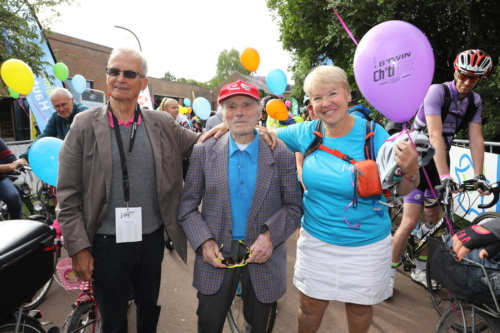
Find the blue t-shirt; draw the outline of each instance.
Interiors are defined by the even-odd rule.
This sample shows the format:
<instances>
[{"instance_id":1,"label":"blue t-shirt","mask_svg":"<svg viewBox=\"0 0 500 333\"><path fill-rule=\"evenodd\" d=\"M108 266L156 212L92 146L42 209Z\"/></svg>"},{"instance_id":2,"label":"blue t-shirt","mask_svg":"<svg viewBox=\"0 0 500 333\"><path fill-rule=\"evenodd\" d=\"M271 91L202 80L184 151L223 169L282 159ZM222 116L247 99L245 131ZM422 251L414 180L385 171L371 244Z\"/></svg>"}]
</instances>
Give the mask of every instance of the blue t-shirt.
<instances>
[{"instance_id":1,"label":"blue t-shirt","mask_svg":"<svg viewBox=\"0 0 500 333\"><path fill-rule=\"evenodd\" d=\"M373 210L372 198L358 198L357 208L350 207L345 211L346 207L352 202L354 192L352 180L353 180L352 165L345 161L333 155L321 150L317 150L305 159L302 176L304 184L307 189L304 195L304 207L305 211L302 221L302 227L313 236L327 243L344 246L361 246L375 243L387 237L391 229L391 223L386 206L378 205L384 212L384 217L379 217ZM346 136L338 138L323 137L323 145L348 155L358 161L364 160L364 148L366 132L366 120L359 117L354 117L355 121L353 128ZM287 126L278 130L278 138L284 141L290 150L304 154L314 139L314 132L318 120ZM381 126L377 125L375 131L375 148L376 154L389 135ZM359 230L346 225L344 218L352 225L356 223L360 224ZM383 194L380 200L385 200Z\"/></svg>"}]
</instances>

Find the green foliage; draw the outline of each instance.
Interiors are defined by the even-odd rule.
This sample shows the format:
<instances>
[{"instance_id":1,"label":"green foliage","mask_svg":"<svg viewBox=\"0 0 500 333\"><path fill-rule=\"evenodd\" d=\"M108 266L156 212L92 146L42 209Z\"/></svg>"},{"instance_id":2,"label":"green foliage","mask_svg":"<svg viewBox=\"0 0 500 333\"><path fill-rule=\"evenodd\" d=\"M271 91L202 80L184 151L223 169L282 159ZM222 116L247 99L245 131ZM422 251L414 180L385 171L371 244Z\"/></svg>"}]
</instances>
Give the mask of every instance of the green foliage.
<instances>
[{"instance_id":1,"label":"green foliage","mask_svg":"<svg viewBox=\"0 0 500 333\"><path fill-rule=\"evenodd\" d=\"M217 63L217 67L215 77L211 81L215 88L221 83L228 77L236 71L237 71L244 75L249 75L251 72L244 68L240 61L240 54L236 49L232 48L230 51L224 50L219 55Z\"/></svg>"},{"instance_id":2,"label":"green foliage","mask_svg":"<svg viewBox=\"0 0 500 333\"><path fill-rule=\"evenodd\" d=\"M290 68L295 85L292 95L298 98L304 94L300 91L302 83L309 70L323 62L325 58L332 59L336 65L346 70L352 88L356 88L353 72L353 59L356 46L345 31L332 10L331 5L335 7L359 43L368 30L380 23L390 20L402 20L413 24L425 33L433 48L435 60L435 70L433 83L440 83L453 80L453 62L458 52L468 49L480 49L486 51L495 60L500 58L500 23L495 14L500 11L500 1L493 0L365 0L266 0L273 18L279 23L283 48L292 54L293 64ZM500 139L500 120L496 120L500 111L500 101L496 96L500 83L500 68L497 67L490 76L475 89L483 97L483 115L486 120L484 131L486 140Z\"/></svg>"},{"instance_id":3,"label":"green foliage","mask_svg":"<svg viewBox=\"0 0 500 333\"><path fill-rule=\"evenodd\" d=\"M170 81L175 81L173 82L177 81L176 77L168 71L165 73L164 74L164 78L162 79Z\"/></svg>"},{"instance_id":4,"label":"green foliage","mask_svg":"<svg viewBox=\"0 0 500 333\"><path fill-rule=\"evenodd\" d=\"M211 89L215 88L228 77L236 71L237 71L244 75L248 75L251 73L241 65L239 58L240 54L236 49L232 48L230 51L224 50L220 53L218 58L217 65L216 73L213 78L206 82L200 82L193 79L188 79L182 78L176 79L176 77L168 71L165 74L163 79L173 81L204 87Z\"/></svg>"},{"instance_id":5,"label":"green foliage","mask_svg":"<svg viewBox=\"0 0 500 333\"><path fill-rule=\"evenodd\" d=\"M54 77L50 73L46 73L43 67L44 63L40 59L44 54L38 44L31 42L31 39L37 39L38 36L36 27L37 23L33 16L43 11L47 18L41 22L45 34L41 37L46 38L46 34L51 32L48 29L49 24L55 21L60 16L55 7L61 4L71 4L75 2L74 0L32 0L29 5L25 0L0 0L0 64L7 60L12 58L21 60L27 63L31 68L35 74L40 76L44 75L49 79ZM5 86L2 81L2 85Z\"/></svg>"}]
</instances>

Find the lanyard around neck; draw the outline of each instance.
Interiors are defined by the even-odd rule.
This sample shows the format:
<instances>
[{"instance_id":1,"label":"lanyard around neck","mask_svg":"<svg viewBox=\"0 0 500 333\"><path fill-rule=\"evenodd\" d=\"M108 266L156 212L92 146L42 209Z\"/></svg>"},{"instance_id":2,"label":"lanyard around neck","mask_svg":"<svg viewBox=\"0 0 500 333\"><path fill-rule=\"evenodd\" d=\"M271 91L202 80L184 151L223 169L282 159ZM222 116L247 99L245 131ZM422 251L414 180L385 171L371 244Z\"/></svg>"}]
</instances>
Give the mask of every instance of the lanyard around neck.
<instances>
[{"instance_id":1,"label":"lanyard around neck","mask_svg":"<svg viewBox=\"0 0 500 333\"><path fill-rule=\"evenodd\" d=\"M127 168L126 161L126 157L124 151L121 135L118 123L118 120L112 111L111 107L108 103L108 108L112 115L117 143L120 156L122 171L123 182L124 194L124 198L125 202L128 206L130 200L129 191L129 181ZM135 135L137 128L137 124L140 111L139 105L137 105L134 116L134 120L131 133L130 139L128 156L130 156L132 151L136 135Z\"/></svg>"}]
</instances>

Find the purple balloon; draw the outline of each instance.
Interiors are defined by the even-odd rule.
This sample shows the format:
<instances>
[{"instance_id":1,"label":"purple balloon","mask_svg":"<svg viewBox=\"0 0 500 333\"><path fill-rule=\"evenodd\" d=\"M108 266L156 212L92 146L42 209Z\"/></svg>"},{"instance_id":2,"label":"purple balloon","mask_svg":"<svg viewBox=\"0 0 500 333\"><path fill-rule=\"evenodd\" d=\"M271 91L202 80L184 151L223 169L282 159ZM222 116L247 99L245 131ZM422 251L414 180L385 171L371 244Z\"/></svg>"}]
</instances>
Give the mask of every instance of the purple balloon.
<instances>
[{"instance_id":1,"label":"purple balloon","mask_svg":"<svg viewBox=\"0 0 500 333\"><path fill-rule=\"evenodd\" d=\"M400 21L389 21L377 25L367 32L358 45L354 58L354 71L356 82L365 98L380 112L389 119L396 122L403 122L409 120L416 112L423 100L433 79L434 67L434 56L430 43L424 34L416 27L406 22Z\"/></svg>"}]
</instances>

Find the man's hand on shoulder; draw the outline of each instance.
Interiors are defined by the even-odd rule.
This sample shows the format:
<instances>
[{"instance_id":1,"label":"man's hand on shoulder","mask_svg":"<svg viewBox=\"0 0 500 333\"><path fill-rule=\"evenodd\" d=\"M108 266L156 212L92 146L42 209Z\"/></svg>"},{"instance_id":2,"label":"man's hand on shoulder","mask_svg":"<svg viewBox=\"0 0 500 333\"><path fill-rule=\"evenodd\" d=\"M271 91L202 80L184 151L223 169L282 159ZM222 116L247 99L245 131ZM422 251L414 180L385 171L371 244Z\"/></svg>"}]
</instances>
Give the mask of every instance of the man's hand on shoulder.
<instances>
[{"instance_id":1,"label":"man's hand on shoulder","mask_svg":"<svg viewBox=\"0 0 500 333\"><path fill-rule=\"evenodd\" d=\"M251 254L249 258L246 262L250 264L251 263L256 263L261 264L267 261L271 257L273 249L273 246L269 230L264 233L260 234L250 248Z\"/></svg>"},{"instance_id":2,"label":"man's hand on shoulder","mask_svg":"<svg viewBox=\"0 0 500 333\"><path fill-rule=\"evenodd\" d=\"M89 250L83 249L72 256L72 264L73 268L77 275L80 280L87 281L92 281L95 280L91 277L93 273L94 267L94 260Z\"/></svg>"},{"instance_id":3,"label":"man's hand on shoulder","mask_svg":"<svg viewBox=\"0 0 500 333\"><path fill-rule=\"evenodd\" d=\"M221 123L202 135L197 142L200 143L204 142L213 136L216 140L228 132L228 129L225 123Z\"/></svg>"},{"instance_id":4,"label":"man's hand on shoulder","mask_svg":"<svg viewBox=\"0 0 500 333\"><path fill-rule=\"evenodd\" d=\"M219 248L216 242L212 239L207 239L201 246L202 253L203 257L203 261L211 265L215 268L226 268L226 265L223 264L217 260L217 258L224 259L222 255L219 250Z\"/></svg>"}]
</instances>

